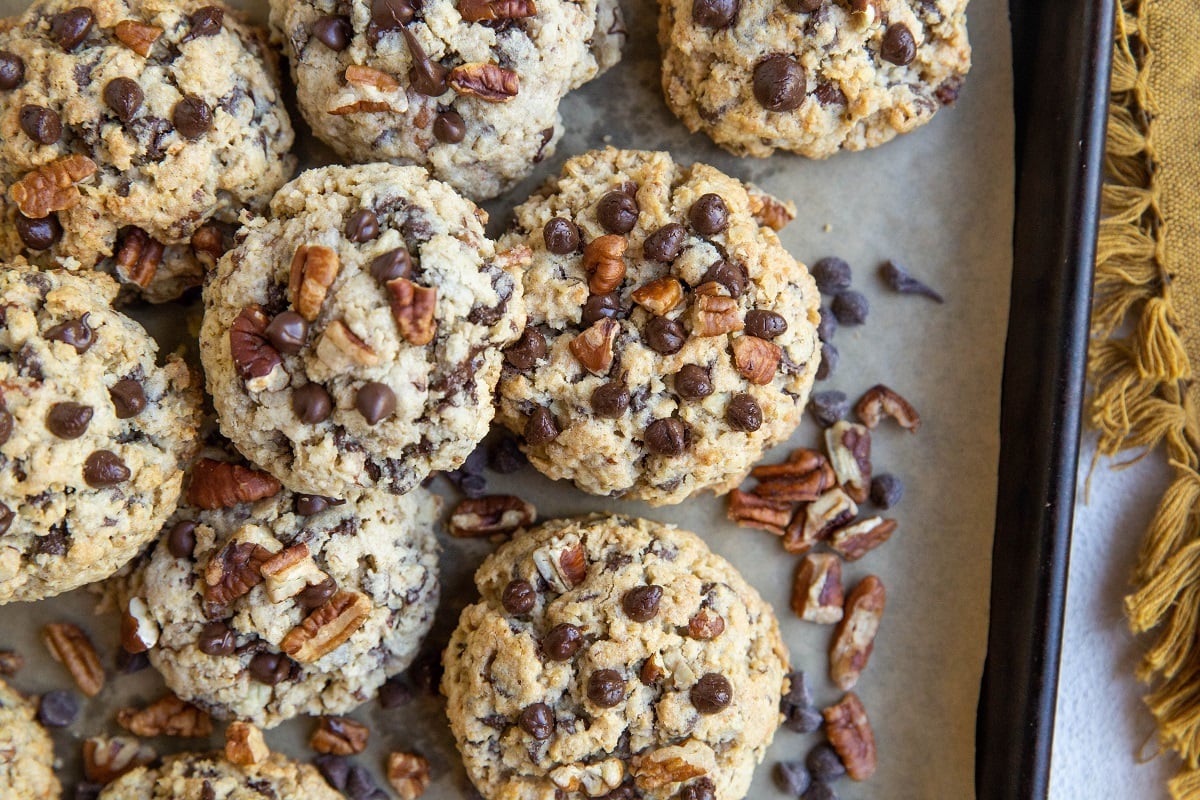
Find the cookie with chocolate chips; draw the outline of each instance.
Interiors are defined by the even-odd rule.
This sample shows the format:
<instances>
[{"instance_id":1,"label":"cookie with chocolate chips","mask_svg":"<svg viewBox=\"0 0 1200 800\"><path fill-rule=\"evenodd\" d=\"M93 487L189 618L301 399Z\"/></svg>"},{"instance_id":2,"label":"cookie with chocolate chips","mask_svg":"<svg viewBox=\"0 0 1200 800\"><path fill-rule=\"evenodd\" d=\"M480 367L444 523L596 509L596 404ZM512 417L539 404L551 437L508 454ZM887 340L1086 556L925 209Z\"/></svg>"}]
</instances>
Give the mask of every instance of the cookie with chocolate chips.
<instances>
[{"instance_id":1,"label":"cookie with chocolate chips","mask_svg":"<svg viewBox=\"0 0 1200 800\"><path fill-rule=\"evenodd\" d=\"M780 722L780 697L785 688L788 658L772 610L726 560L714 555L696 535L672 527L632 517L596 515L547 523L508 542L486 560L475 576L482 600L464 610L444 655L445 671L442 687L452 730L472 781L484 798L559 797L568 800L625 796L653 800L694 797L712 800L741 800Z\"/></svg>"},{"instance_id":2,"label":"cookie with chocolate chips","mask_svg":"<svg viewBox=\"0 0 1200 800\"><path fill-rule=\"evenodd\" d=\"M36 718L36 706L0 680L0 753L5 754L0 760L0 784L9 796L23 800L55 800L60 797L61 788L54 771L54 754L52 739Z\"/></svg>"},{"instance_id":3,"label":"cookie with chocolate chips","mask_svg":"<svg viewBox=\"0 0 1200 800\"><path fill-rule=\"evenodd\" d=\"M314 169L284 187L271 203L271 217L249 223L238 246L224 258L205 290L206 311L201 336L201 353L222 429L241 451L296 491L335 496L353 487L375 487L395 493L405 493L433 471L457 468L486 434L493 415L492 394L500 373L501 348L520 336L525 315L519 278L514 277L528 262L529 250L519 245L499 253L482 229L487 214L420 168L379 165Z\"/></svg>"},{"instance_id":4,"label":"cookie with chocolate chips","mask_svg":"<svg viewBox=\"0 0 1200 800\"><path fill-rule=\"evenodd\" d=\"M181 753L164 758L160 766L138 768L107 785L99 794L99 800L245 800L268 797L278 800L342 800L342 795L331 788L314 766L294 761L279 753L272 753L263 761L250 765L235 765L219 753Z\"/></svg>"},{"instance_id":5,"label":"cookie with chocolate chips","mask_svg":"<svg viewBox=\"0 0 1200 800\"><path fill-rule=\"evenodd\" d=\"M665 153L606 149L567 160L562 174L515 210L515 227L501 239L503 248L528 247L534 256L523 278L529 322L520 339L505 351L498 417L522 437L525 451L539 471L591 493L641 499L654 504L678 503L703 489L723 493L736 486L765 449L789 437L799 421L818 367L818 292L807 270L787 253L774 230L790 220L790 207L706 165L679 166Z\"/></svg>"},{"instance_id":6,"label":"cookie with chocolate chips","mask_svg":"<svg viewBox=\"0 0 1200 800\"><path fill-rule=\"evenodd\" d=\"M388 161L426 166L435 177L475 200L493 198L530 173L537 163L552 155L564 128L558 108L563 97L619 61L625 30L617 0L272 0L271 24L279 32L292 67L300 109L316 135L346 160L359 162Z\"/></svg>"},{"instance_id":7,"label":"cookie with chocolate chips","mask_svg":"<svg viewBox=\"0 0 1200 800\"><path fill-rule=\"evenodd\" d=\"M100 268L117 276L128 295L156 301L170 300L201 281L206 267L212 265L229 243L229 229L243 209L261 209L293 172L292 128L280 96L276 64L263 32L245 23L238 13L205 0L105 0L43 0L34 3L11 29L0 32L0 196L0 259L20 254L44 266L60 265L69 269Z\"/></svg>"},{"instance_id":8,"label":"cookie with chocolate chips","mask_svg":"<svg viewBox=\"0 0 1200 800\"><path fill-rule=\"evenodd\" d=\"M843 150L859 150L877 146L930 121L938 110L955 102L971 64L966 22L967 0L660 0L659 38L664 52L663 86L668 105L692 131L704 131L719 145L737 155L766 157L779 148L813 158L824 158Z\"/></svg>"},{"instance_id":9,"label":"cookie with chocolate chips","mask_svg":"<svg viewBox=\"0 0 1200 800\"><path fill-rule=\"evenodd\" d=\"M156 344L140 325L110 307L119 289L114 281L102 274L36 270L23 262L0 269L0 603L42 599L110 576L155 536L176 505L183 481L183 467L195 450L199 408L199 381L179 358L169 355L159 367Z\"/></svg>"}]
</instances>

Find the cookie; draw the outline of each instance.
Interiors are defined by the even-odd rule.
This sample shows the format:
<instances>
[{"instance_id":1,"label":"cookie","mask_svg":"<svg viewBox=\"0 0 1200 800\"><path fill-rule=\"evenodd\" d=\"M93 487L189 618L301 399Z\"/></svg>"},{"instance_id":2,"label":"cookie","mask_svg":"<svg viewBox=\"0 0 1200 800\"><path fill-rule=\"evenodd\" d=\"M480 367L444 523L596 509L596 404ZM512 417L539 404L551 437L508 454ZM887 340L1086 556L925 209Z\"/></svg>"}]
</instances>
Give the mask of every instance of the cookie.
<instances>
[{"instance_id":1,"label":"cookie","mask_svg":"<svg viewBox=\"0 0 1200 800\"><path fill-rule=\"evenodd\" d=\"M954 104L971 64L965 13L968 0L660 0L659 40L663 49L663 86L668 105L691 131L703 131L722 147L737 155L767 157L779 148L813 158L825 158L841 150L859 150L877 146L929 122L941 107Z\"/></svg>"},{"instance_id":2,"label":"cookie","mask_svg":"<svg viewBox=\"0 0 1200 800\"><path fill-rule=\"evenodd\" d=\"M534 258L523 279L530 326L505 353L498 416L511 429L524 435L524 450L540 472L591 493L636 498L655 504L677 503L706 488L720 494L737 485L766 448L788 437L797 425L818 366L818 292L807 271L786 252L771 226L782 226L792 214L785 205L707 165L679 166L665 153L608 149L569 159L561 175L515 210L515 228L502 238L502 248L530 247Z\"/></svg>"},{"instance_id":3,"label":"cookie","mask_svg":"<svg viewBox=\"0 0 1200 800\"><path fill-rule=\"evenodd\" d=\"M487 800L534 798L639 797L645 800L743 798L780 721L779 705L787 670L787 654L771 609L728 562L712 554L698 536L672 527L632 517L595 515L585 518L549 522L512 540L488 558L475 575L482 601L465 609L445 653L444 691L450 723L471 780Z\"/></svg>"},{"instance_id":4,"label":"cookie","mask_svg":"<svg viewBox=\"0 0 1200 800\"><path fill-rule=\"evenodd\" d=\"M618 61L625 31L616 0L351 0L272 0L272 24L280 33L292 65L300 109L316 135L346 160L360 162L384 160L423 166L467 196L479 200L495 197L525 176L544 158L553 154L564 127L557 108L563 97Z\"/></svg>"},{"instance_id":5,"label":"cookie","mask_svg":"<svg viewBox=\"0 0 1200 800\"><path fill-rule=\"evenodd\" d=\"M112 575L154 537L175 508L182 484L184 466L195 450L199 408L199 382L179 358L169 355L159 367L156 343L139 324L109 307L119 289L114 281L101 273L34 270L27 266L0 267L0 465L0 603L48 597Z\"/></svg>"},{"instance_id":6,"label":"cookie","mask_svg":"<svg viewBox=\"0 0 1200 800\"><path fill-rule=\"evenodd\" d=\"M0 227L0 259L22 254L44 266L57 264L72 270L99 267L116 275L130 294L156 301L171 299L202 280L204 268L221 255L226 223L234 223L243 208L261 209L292 172L292 128L279 93L276 63L262 33L223 5L192 0L45 0L32 4L13 29L0 34L0 176L5 224Z\"/></svg>"},{"instance_id":7,"label":"cookie","mask_svg":"<svg viewBox=\"0 0 1200 800\"><path fill-rule=\"evenodd\" d=\"M342 795L331 788L312 765L294 761L274 752L266 760L254 765L242 766L231 763L220 754L185 753L166 757L160 767L143 767L126 774L108 785L100 792L99 800L259 800L267 796L278 800L342 800Z\"/></svg>"},{"instance_id":8,"label":"cookie","mask_svg":"<svg viewBox=\"0 0 1200 800\"><path fill-rule=\"evenodd\" d=\"M432 622L439 594L433 528L441 504L422 488L399 498L381 492L355 493L339 499L292 494L266 473L210 448L191 468L184 504L166 527L160 541L118 590L126 618L123 646L131 652L148 650L149 659L176 694L221 718L239 718L268 728L299 714L342 714L369 699L387 678L408 668Z\"/></svg>"},{"instance_id":9,"label":"cookie","mask_svg":"<svg viewBox=\"0 0 1200 800\"><path fill-rule=\"evenodd\" d=\"M23 800L58 800L62 789L53 771L54 760L53 744L45 729L36 721L36 707L0 680L0 784L5 790L5 796Z\"/></svg>"},{"instance_id":10,"label":"cookie","mask_svg":"<svg viewBox=\"0 0 1200 800\"><path fill-rule=\"evenodd\" d=\"M501 347L516 338L525 322L519 282L510 274L528 261L527 249L499 253L483 231L486 214L420 168L377 165L313 169L283 188L271 203L271 219L250 222L206 289L201 354L223 432L249 457L296 491L336 496L355 486L405 493L434 470L457 468L486 434L493 415L492 393L500 373Z\"/></svg>"}]
</instances>

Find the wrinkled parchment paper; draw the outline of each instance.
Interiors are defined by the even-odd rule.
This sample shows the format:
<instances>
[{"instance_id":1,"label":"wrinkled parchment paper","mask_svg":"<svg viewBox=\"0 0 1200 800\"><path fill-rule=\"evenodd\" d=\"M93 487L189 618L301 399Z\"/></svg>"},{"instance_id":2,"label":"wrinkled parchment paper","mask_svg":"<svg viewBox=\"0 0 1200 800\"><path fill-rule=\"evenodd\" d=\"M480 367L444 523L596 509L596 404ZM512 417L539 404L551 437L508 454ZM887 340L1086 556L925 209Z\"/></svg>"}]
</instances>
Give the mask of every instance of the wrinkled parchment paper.
<instances>
[{"instance_id":1,"label":"wrinkled parchment paper","mask_svg":"<svg viewBox=\"0 0 1200 800\"><path fill-rule=\"evenodd\" d=\"M805 264L836 253L855 267L855 286L871 299L870 319L863 328L841 328L834 340L842 355L840 369L817 390L842 389L853 400L874 383L884 382L906 396L921 412L925 424L915 437L888 423L874 433L874 468L903 477L908 493L893 515L901 524L891 542L844 570L847 590L866 574L880 575L888 591L887 608L872 659L856 690L869 710L879 751L879 768L871 782L836 786L842 799L963 800L974 796L974 736L978 688L985 653L997 458L1000 378L1010 276L1013 191L1010 43L1005 0L973 0L968 14L975 65L957 107L943 112L928 126L876 150L814 162L782 154L767 160L738 160L715 147L702 135L689 135L661 101L654 7L650 0L625 0L629 36L623 61L608 74L567 98L562 107L567 133L556 153L514 192L487 205L497 234L511 209L569 156L608 143L621 147L670 150L679 162L702 160L797 203L798 219L781 234L785 245ZM605 509L644 515L696 531L739 568L777 610L795 667L810 672L819 706L841 696L827 678L827 651L833 628L802 623L787 608L795 559L765 532L737 528L725 519L724 501L707 495L676 508L653 509L634 503L592 497L528 471L512 476L490 475L490 491L518 494L535 503L543 518ZM80 741L102 732L117 733L115 709L154 700L164 691L154 670L119 676L113 666L119 639L115 615L94 615L95 596L82 589L62 598L0 609L0 649L17 649L29 663L11 682L29 694L72 685L65 671L47 657L37 633L46 621L73 620L89 631L110 671L109 685L70 728L54 733L68 798L78 774ZM438 698L422 697L401 710L385 711L372 701L353 714L372 728L371 748L358 759L375 769L381 781L387 751L419 751L431 760L434 781L424 797L434 800L468 797L468 788ZM442 535L443 601L430 646L445 642L461 608L475 599L471 573L494 545L484 541L456 541ZM946 305L890 293L877 278L877 265L890 257L944 292ZM781 730L751 789L750 798L782 798L770 778L773 761L801 758L817 739ZM267 733L270 745L305 760L313 755L305 745L315 722L301 718ZM188 338L176 309L135 311L169 347ZM767 456L781 461L792 446L816 446L819 433L808 419L791 441ZM157 741L160 752L206 747L202 740ZM310 165L327 158L324 148L307 141L299 147ZM265 0L234 2L265 20ZM0 12L17 13L25 7L23 0L0 0ZM434 487L453 502L456 495L441 478Z\"/></svg>"}]
</instances>

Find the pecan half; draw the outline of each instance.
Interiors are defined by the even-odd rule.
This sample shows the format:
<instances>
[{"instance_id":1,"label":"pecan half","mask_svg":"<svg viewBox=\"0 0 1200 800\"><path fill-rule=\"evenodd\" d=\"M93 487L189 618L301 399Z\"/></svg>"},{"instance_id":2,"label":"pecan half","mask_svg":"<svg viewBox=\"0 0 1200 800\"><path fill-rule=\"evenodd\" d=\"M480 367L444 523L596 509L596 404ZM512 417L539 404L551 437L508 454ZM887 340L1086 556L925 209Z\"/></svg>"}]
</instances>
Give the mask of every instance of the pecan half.
<instances>
[{"instance_id":1,"label":"pecan half","mask_svg":"<svg viewBox=\"0 0 1200 800\"><path fill-rule=\"evenodd\" d=\"M818 553L806 556L796 568L790 605L793 611L801 619L819 624L834 624L843 618L843 591L841 573L841 564L837 557L831 554Z\"/></svg>"},{"instance_id":2,"label":"pecan half","mask_svg":"<svg viewBox=\"0 0 1200 800\"><path fill-rule=\"evenodd\" d=\"M171 692L142 709L126 708L118 710L116 719L119 725L135 735L142 737L167 736L190 737L206 737L212 733L212 723L209 714L195 706L182 700Z\"/></svg>"},{"instance_id":3,"label":"pecan half","mask_svg":"<svg viewBox=\"0 0 1200 800\"><path fill-rule=\"evenodd\" d=\"M838 703L822 710L826 723L826 732L830 742L840 757L850 778L857 781L867 780L874 774L877 762L876 748L872 729L862 701L851 691Z\"/></svg>"},{"instance_id":4,"label":"pecan half","mask_svg":"<svg viewBox=\"0 0 1200 800\"><path fill-rule=\"evenodd\" d=\"M555 591L562 593L581 583L586 576L587 565L584 547L574 536L563 539L556 538L533 553L532 559L538 572Z\"/></svg>"},{"instance_id":5,"label":"pecan half","mask_svg":"<svg viewBox=\"0 0 1200 800\"><path fill-rule=\"evenodd\" d=\"M851 423L843 420L826 430L825 435L830 462L839 482L849 495L859 504L868 498L872 469L870 458L871 443L869 430L864 426Z\"/></svg>"},{"instance_id":6,"label":"pecan half","mask_svg":"<svg viewBox=\"0 0 1200 800\"><path fill-rule=\"evenodd\" d=\"M755 487L754 494L767 499L794 502L811 502L836 483L836 477L824 456L814 451L803 451L805 455L799 458L794 458L780 464L763 465L752 470L752 475L760 479L759 485Z\"/></svg>"},{"instance_id":7,"label":"pecan half","mask_svg":"<svg viewBox=\"0 0 1200 800\"><path fill-rule=\"evenodd\" d=\"M731 297L719 294L698 294L692 309L691 320L692 331L696 335L702 337L716 336L742 330L744 326L738 302ZM770 378L755 383L767 383L774 374L775 366L770 367ZM778 347L760 339L755 339L773 347L778 351ZM740 337L735 343L735 361L737 357L736 342L745 337ZM739 372L742 369L739 363Z\"/></svg>"},{"instance_id":8,"label":"pecan half","mask_svg":"<svg viewBox=\"0 0 1200 800\"><path fill-rule=\"evenodd\" d=\"M141 56L146 57L149 53L153 45L162 34L164 29L144 24L134 20L121 20L115 27L114 35L121 43Z\"/></svg>"},{"instance_id":9,"label":"pecan half","mask_svg":"<svg viewBox=\"0 0 1200 800\"><path fill-rule=\"evenodd\" d=\"M94 647L86 633L76 625L69 623L49 623L43 627L42 638L51 656L65 667L80 690L88 697L94 697L104 688L106 677Z\"/></svg>"},{"instance_id":10,"label":"pecan half","mask_svg":"<svg viewBox=\"0 0 1200 800\"><path fill-rule=\"evenodd\" d=\"M660 747L633 758L631 771L638 787L644 791L652 791L703 776L714 771L716 767L715 756L712 748L694 739L687 739L683 744Z\"/></svg>"},{"instance_id":11,"label":"pecan half","mask_svg":"<svg viewBox=\"0 0 1200 800\"><path fill-rule=\"evenodd\" d=\"M269 757L270 752L260 729L252 724L240 721L235 721L230 723L226 730L225 756L228 761L239 766L250 766L260 763Z\"/></svg>"},{"instance_id":12,"label":"pecan half","mask_svg":"<svg viewBox=\"0 0 1200 800\"><path fill-rule=\"evenodd\" d=\"M616 234L607 234L589 241L584 247L582 265L589 278L589 289L593 295L605 295L615 290L625 277L627 267L623 257L628 246L624 237Z\"/></svg>"},{"instance_id":13,"label":"pecan half","mask_svg":"<svg viewBox=\"0 0 1200 800\"><path fill-rule=\"evenodd\" d=\"M322 716L308 741L310 746L315 752L345 756L353 755L363 752L367 745L370 731L368 727L352 719L342 717Z\"/></svg>"},{"instance_id":14,"label":"pecan half","mask_svg":"<svg viewBox=\"0 0 1200 800\"><path fill-rule=\"evenodd\" d=\"M857 505L843 490L835 487L823 493L795 516L785 532L784 547L788 552L799 554L807 552L818 542L830 535L833 530L849 522L858 513Z\"/></svg>"},{"instance_id":15,"label":"pecan half","mask_svg":"<svg viewBox=\"0 0 1200 800\"><path fill-rule=\"evenodd\" d=\"M328 578L311 556L307 544L301 542L282 549L262 564L260 572L266 582L266 591L272 602L282 602L302 592L309 586L319 585Z\"/></svg>"},{"instance_id":16,"label":"pecan half","mask_svg":"<svg viewBox=\"0 0 1200 800\"><path fill-rule=\"evenodd\" d=\"M450 517L449 528L451 535L462 538L486 537L499 534L510 534L519 529L532 525L536 518L536 507L518 497L510 495L491 495L478 498L464 500L456 506Z\"/></svg>"},{"instance_id":17,"label":"pecan half","mask_svg":"<svg viewBox=\"0 0 1200 800\"><path fill-rule=\"evenodd\" d=\"M139 227L130 227L124 234L114 260L118 275L123 281L135 284L143 288L147 287L155 275L163 257L165 247Z\"/></svg>"},{"instance_id":18,"label":"pecan half","mask_svg":"<svg viewBox=\"0 0 1200 800\"><path fill-rule=\"evenodd\" d=\"M272 557L272 553L262 546L251 542L231 541L209 559L205 569L204 599L207 606L214 609L224 607L234 600L247 594L264 579L260 568Z\"/></svg>"},{"instance_id":19,"label":"pecan half","mask_svg":"<svg viewBox=\"0 0 1200 800\"><path fill-rule=\"evenodd\" d=\"M775 376L782 358L782 349L773 343L750 335L743 335L734 339L732 347L735 366L739 373L750 382L757 385L763 385L771 382Z\"/></svg>"},{"instance_id":20,"label":"pecan half","mask_svg":"<svg viewBox=\"0 0 1200 800\"><path fill-rule=\"evenodd\" d=\"M424 793L431 781L429 760L419 755L401 752L390 752L387 762L387 780L402 800L414 800Z\"/></svg>"},{"instance_id":21,"label":"pecan half","mask_svg":"<svg viewBox=\"0 0 1200 800\"><path fill-rule=\"evenodd\" d=\"M569 345L570 351L583 366L594 375L606 375L610 369L613 361L613 344L621 326L614 320L606 317L598 320L584 331L572 339Z\"/></svg>"},{"instance_id":22,"label":"pecan half","mask_svg":"<svg viewBox=\"0 0 1200 800\"><path fill-rule=\"evenodd\" d=\"M128 653L134 654L147 651L157 644L160 634L160 626L150 612L147 602L142 597L132 597L122 617L120 637L122 648Z\"/></svg>"},{"instance_id":23,"label":"pecan half","mask_svg":"<svg viewBox=\"0 0 1200 800\"><path fill-rule=\"evenodd\" d=\"M437 295L437 289L419 286L407 278L395 278L386 283L390 308L400 333L405 340L416 346L423 346L432 341L436 333L437 325L435 318Z\"/></svg>"},{"instance_id":24,"label":"pecan half","mask_svg":"<svg viewBox=\"0 0 1200 800\"><path fill-rule=\"evenodd\" d=\"M230 327L229 338L231 357L240 378L247 382L258 379L266 379L282 362L282 357L266 336L266 331L269 321L261 306L254 304L243 308Z\"/></svg>"},{"instance_id":25,"label":"pecan half","mask_svg":"<svg viewBox=\"0 0 1200 800\"><path fill-rule=\"evenodd\" d=\"M390 75L377 69L361 65L353 64L347 67L344 74L346 82L351 85L369 87L386 92L395 91L400 88L399 82Z\"/></svg>"},{"instance_id":26,"label":"pecan half","mask_svg":"<svg viewBox=\"0 0 1200 800\"><path fill-rule=\"evenodd\" d=\"M848 690L854 687L868 663L886 604L886 593L882 583L876 576L870 575L858 583L845 600L843 617L836 630L830 651L830 677L840 689Z\"/></svg>"},{"instance_id":27,"label":"pecan half","mask_svg":"<svg viewBox=\"0 0 1200 800\"><path fill-rule=\"evenodd\" d=\"M830 534L828 545L848 561L856 561L872 550L886 542L898 527L898 523L894 520L873 516L836 529Z\"/></svg>"},{"instance_id":28,"label":"pecan half","mask_svg":"<svg viewBox=\"0 0 1200 800\"><path fill-rule=\"evenodd\" d=\"M879 384L868 390L857 403L854 409L857 416L868 428L874 429L884 416L892 416L902 428L914 433L921 427L921 419L915 408L903 397L885 385Z\"/></svg>"},{"instance_id":29,"label":"pecan half","mask_svg":"<svg viewBox=\"0 0 1200 800\"><path fill-rule=\"evenodd\" d=\"M742 527L761 529L782 537L792 515L792 507L790 503L766 498L739 490L734 490L728 496L727 517Z\"/></svg>"},{"instance_id":30,"label":"pecan half","mask_svg":"<svg viewBox=\"0 0 1200 800\"><path fill-rule=\"evenodd\" d=\"M101 784L110 783L125 774L155 761L157 756L154 750L134 739L127 737L109 737L97 736L85 740L82 745L84 773L87 780Z\"/></svg>"},{"instance_id":31,"label":"pecan half","mask_svg":"<svg viewBox=\"0 0 1200 800\"><path fill-rule=\"evenodd\" d=\"M227 508L243 503L249 503L275 496L282 488L280 482L267 472L246 467L235 463L206 458L201 458L192 467L186 498L189 505L208 510Z\"/></svg>"},{"instance_id":32,"label":"pecan half","mask_svg":"<svg viewBox=\"0 0 1200 800\"><path fill-rule=\"evenodd\" d=\"M358 366L376 366L379 362L379 356L365 341L356 334L342 320L335 320L326 327L317 343L315 352L319 360L331 369L338 372L347 372Z\"/></svg>"},{"instance_id":33,"label":"pecan half","mask_svg":"<svg viewBox=\"0 0 1200 800\"><path fill-rule=\"evenodd\" d=\"M516 96L520 90L518 74L514 71L491 63L476 63L463 64L450 70L447 77L448 85L460 94L474 96L489 102L504 102Z\"/></svg>"},{"instance_id":34,"label":"pecan half","mask_svg":"<svg viewBox=\"0 0 1200 800\"><path fill-rule=\"evenodd\" d=\"M457 9L465 22L476 22L498 20L512 20L526 18L536 15L537 9L534 0L458 0Z\"/></svg>"},{"instance_id":35,"label":"pecan half","mask_svg":"<svg viewBox=\"0 0 1200 800\"><path fill-rule=\"evenodd\" d=\"M775 231L780 231L796 217L795 205L790 202L782 202L770 195L754 192L750 192L749 197L749 205L751 214L760 224L770 228Z\"/></svg>"},{"instance_id":36,"label":"pecan half","mask_svg":"<svg viewBox=\"0 0 1200 800\"><path fill-rule=\"evenodd\" d=\"M43 219L51 213L71 209L79 202L81 195L76 184L94 174L97 169L96 163L84 155L74 154L57 159L30 172L9 188L9 197L16 204L23 215L32 219Z\"/></svg>"},{"instance_id":37,"label":"pecan half","mask_svg":"<svg viewBox=\"0 0 1200 800\"><path fill-rule=\"evenodd\" d=\"M725 626L724 618L719 614L708 608L703 608L689 620L688 629L688 635L692 638L700 640L711 640L723 633Z\"/></svg>"},{"instance_id":38,"label":"pecan half","mask_svg":"<svg viewBox=\"0 0 1200 800\"><path fill-rule=\"evenodd\" d=\"M296 250L291 265L289 278L288 295L295 310L310 322L316 319L326 298L327 292L339 272L340 264L336 252L328 247L320 245L302 245Z\"/></svg>"},{"instance_id":39,"label":"pecan half","mask_svg":"<svg viewBox=\"0 0 1200 800\"><path fill-rule=\"evenodd\" d=\"M297 626L287 633L280 643L280 649L298 662L311 663L336 649L364 624L371 611L371 601L365 594L354 591L339 591L324 604L316 609Z\"/></svg>"},{"instance_id":40,"label":"pecan half","mask_svg":"<svg viewBox=\"0 0 1200 800\"><path fill-rule=\"evenodd\" d=\"M683 291L681 283L673 277L665 277L649 282L632 292L631 299L636 303L652 313L661 316L670 312L682 301Z\"/></svg>"}]
</instances>

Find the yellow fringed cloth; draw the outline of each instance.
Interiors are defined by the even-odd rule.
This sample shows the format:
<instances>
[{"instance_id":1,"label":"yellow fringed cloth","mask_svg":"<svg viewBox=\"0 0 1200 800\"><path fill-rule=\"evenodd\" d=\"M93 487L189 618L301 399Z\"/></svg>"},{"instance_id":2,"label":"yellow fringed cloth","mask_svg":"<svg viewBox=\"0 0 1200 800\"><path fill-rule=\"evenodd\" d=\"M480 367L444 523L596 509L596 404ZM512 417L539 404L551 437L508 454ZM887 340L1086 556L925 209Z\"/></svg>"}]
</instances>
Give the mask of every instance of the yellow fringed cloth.
<instances>
[{"instance_id":1,"label":"yellow fringed cloth","mask_svg":"<svg viewBox=\"0 0 1200 800\"><path fill-rule=\"evenodd\" d=\"M1100 454L1111 457L1130 449L1143 453L1162 445L1173 470L1172 481L1151 522L1134 568L1126 609L1132 631L1149 634L1149 647L1139 667L1138 678L1150 685L1146 701L1157 721L1160 745L1179 753L1184 770L1168 784L1173 798L1200 799L1200 418L1200 384L1192 382L1192 363L1200 364L1200 10L1196 0L1123 0L1117 19L1102 216L1098 249L1089 372L1093 389L1091 420L1100 433Z\"/></svg>"}]
</instances>

